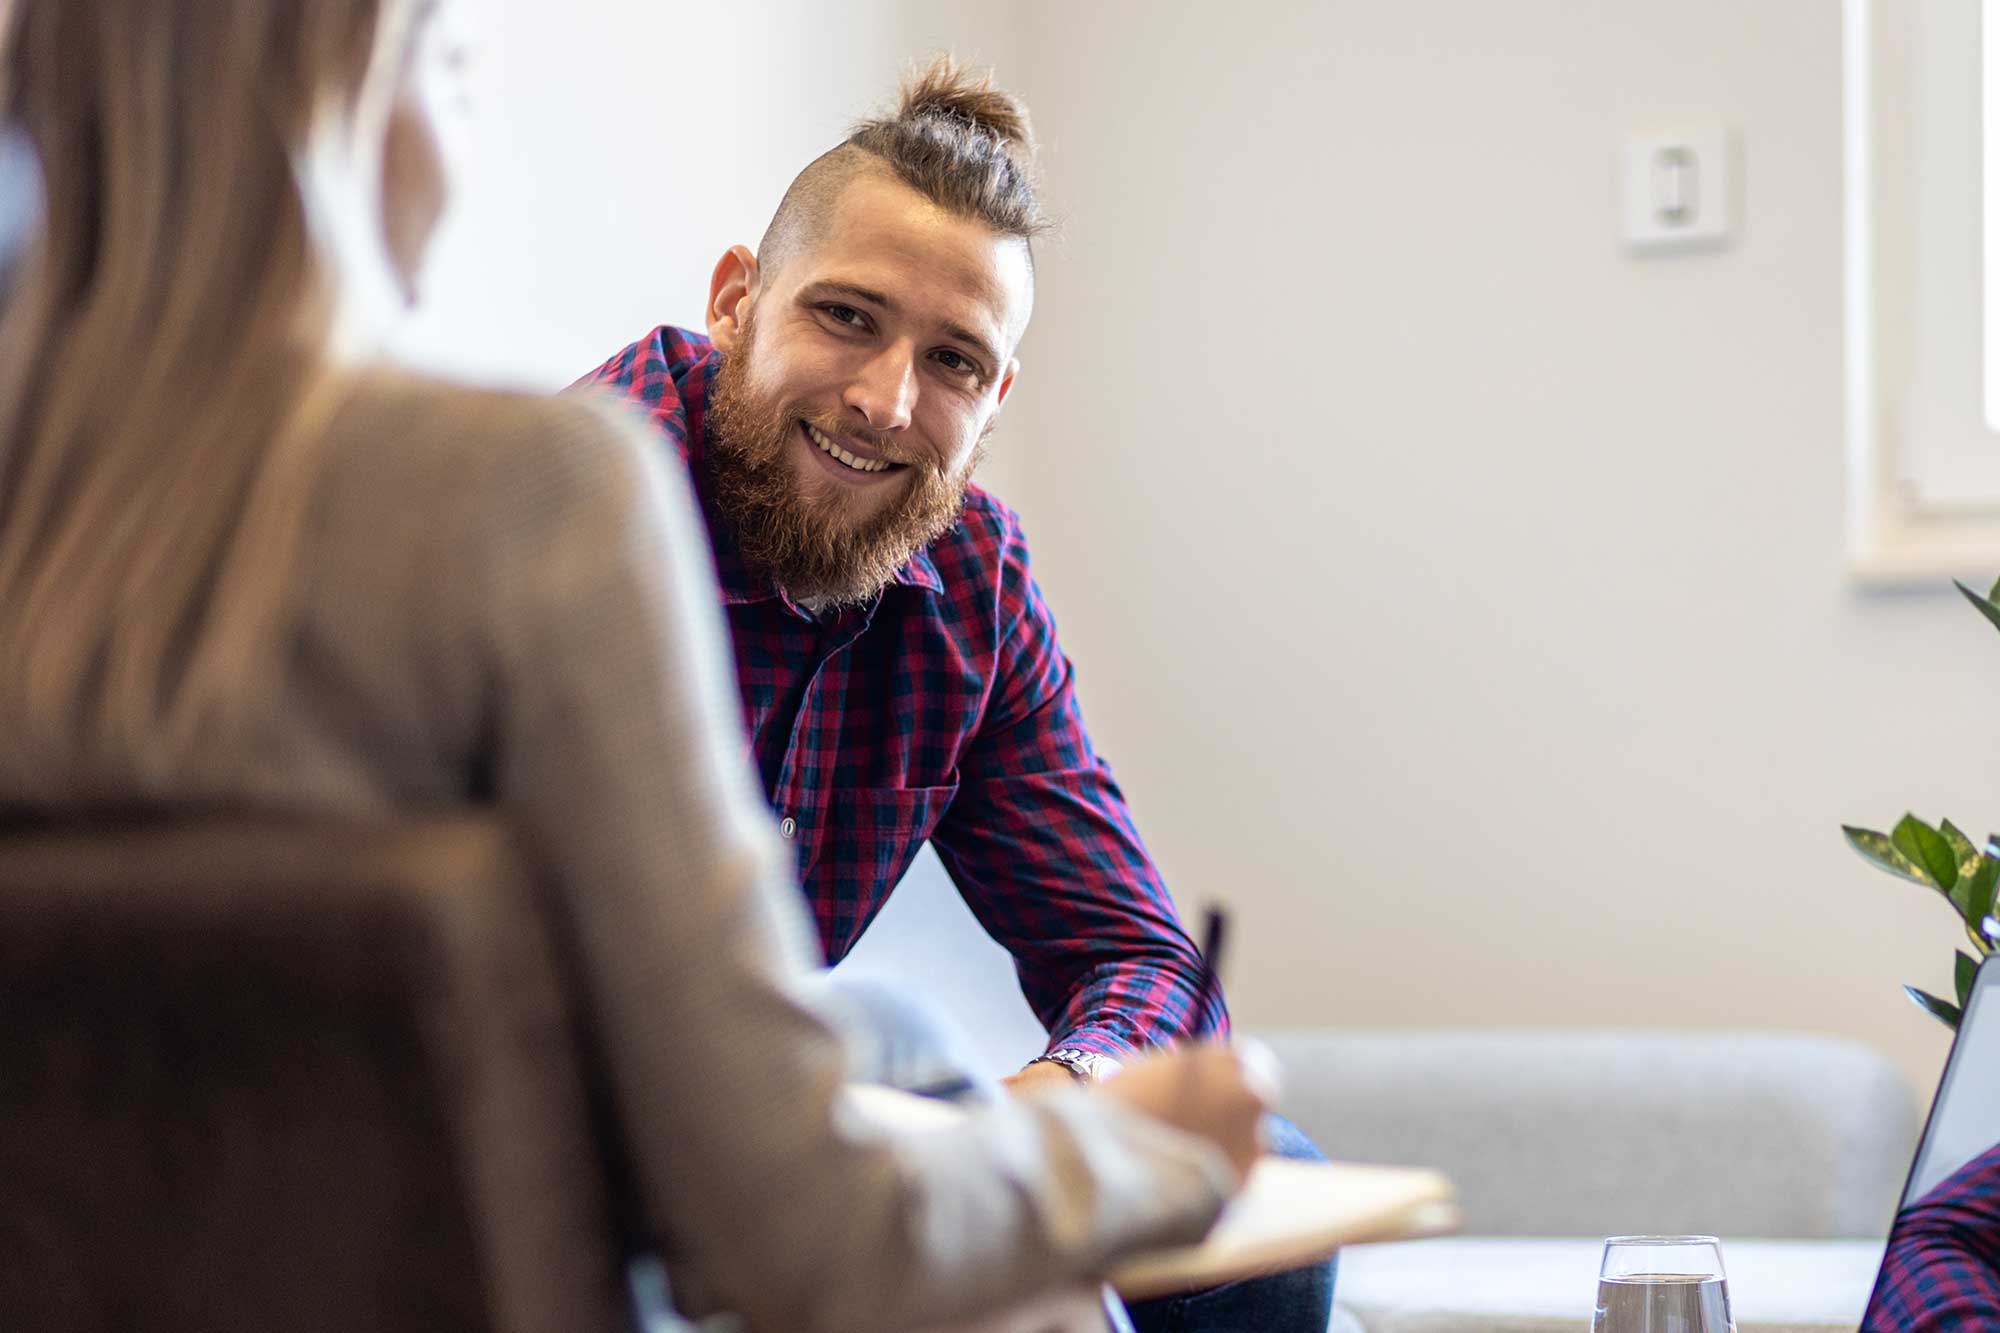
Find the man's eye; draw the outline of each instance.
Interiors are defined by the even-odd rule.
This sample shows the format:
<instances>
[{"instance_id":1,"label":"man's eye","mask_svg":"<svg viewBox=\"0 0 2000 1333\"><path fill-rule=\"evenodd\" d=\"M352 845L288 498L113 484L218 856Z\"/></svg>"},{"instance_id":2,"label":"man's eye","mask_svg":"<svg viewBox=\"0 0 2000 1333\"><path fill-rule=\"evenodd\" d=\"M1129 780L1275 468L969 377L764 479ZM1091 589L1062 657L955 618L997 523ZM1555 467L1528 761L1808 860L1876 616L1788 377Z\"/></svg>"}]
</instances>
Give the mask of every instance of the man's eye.
<instances>
[{"instance_id":1,"label":"man's eye","mask_svg":"<svg viewBox=\"0 0 2000 1333\"><path fill-rule=\"evenodd\" d=\"M860 312L852 307L835 303L824 307L827 314L838 322L859 328L865 321Z\"/></svg>"},{"instance_id":2,"label":"man's eye","mask_svg":"<svg viewBox=\"0 0 2000 1333\"><path fill-rule=\"evenodd\" d=\"M950 349L941 349L935 354L937 360L947 369L957 373L967 373L977 370L970 360L959 353Z\"/></svg>"}]
</instances>

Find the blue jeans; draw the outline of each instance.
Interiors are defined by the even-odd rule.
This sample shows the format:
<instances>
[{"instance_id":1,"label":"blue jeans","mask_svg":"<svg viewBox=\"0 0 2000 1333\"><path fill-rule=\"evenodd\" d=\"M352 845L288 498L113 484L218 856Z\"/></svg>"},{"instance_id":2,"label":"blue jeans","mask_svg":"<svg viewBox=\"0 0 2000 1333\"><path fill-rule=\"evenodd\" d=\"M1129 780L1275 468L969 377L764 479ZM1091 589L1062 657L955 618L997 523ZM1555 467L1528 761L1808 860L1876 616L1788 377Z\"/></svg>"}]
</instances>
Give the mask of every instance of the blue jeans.
<instances>
[{"instance_id":1,"label":"blue jeans","mask_svg":"<svg viewBox=\"0 0 2000 1333\"><path fill-rule=\"evenodd\" d=\"M847 1035L859 1078L951 1100L988 1099L1002 1094L998 1082L978 1074L947 1027L908 997L886 985L843 980L830 983L821 1008ZM1133 1333L1325 1333L1331 1318L1336 1259L1324 1263L1131 1305L1128 1310ZM1280 1116L1269 1115L1264 1124L1267 1143L1274 1154L1300 1160L1326 1160L1304 1132ZM1123 1323L1114 1316L1113 1328L1123 1333Z\"/></svg>"},{"instance_id":2,"label":"blue jeans","mask_svg":"<svg viewBox=\"0 0 2000 1333\"><path fill-rule=\"evenodd\" d=\"M1338 1256L1319 1264L1129 1305L1129 1314L1136 1333L1326 1333L1331 1317ZM1267 1143L1274 1154L1298 1160L1326 1160L1307 1135L1282 1117L1267 1115L1264 1126Z\"/></svg>"}]
</instances>

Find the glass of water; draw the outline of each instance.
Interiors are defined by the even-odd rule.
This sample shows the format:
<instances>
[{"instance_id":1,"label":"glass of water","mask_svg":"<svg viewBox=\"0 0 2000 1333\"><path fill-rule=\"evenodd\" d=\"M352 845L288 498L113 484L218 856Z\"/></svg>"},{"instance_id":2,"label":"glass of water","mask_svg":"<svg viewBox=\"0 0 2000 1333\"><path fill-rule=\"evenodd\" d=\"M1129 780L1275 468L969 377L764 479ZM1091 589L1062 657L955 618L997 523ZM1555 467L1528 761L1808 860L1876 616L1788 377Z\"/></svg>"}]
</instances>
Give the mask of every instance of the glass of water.
<instances>
[{"instance_id":1,"label":"glass of water","mask_svg":"<svg viewBox=\"0 0 2000 1333\"><path fill-rule=\"evenodd\" d=\"M1708 1236L1620 1236L1606 1240L1592 1333L1734 1333L1719 1240Z\"/></svg>"}]
</instances>

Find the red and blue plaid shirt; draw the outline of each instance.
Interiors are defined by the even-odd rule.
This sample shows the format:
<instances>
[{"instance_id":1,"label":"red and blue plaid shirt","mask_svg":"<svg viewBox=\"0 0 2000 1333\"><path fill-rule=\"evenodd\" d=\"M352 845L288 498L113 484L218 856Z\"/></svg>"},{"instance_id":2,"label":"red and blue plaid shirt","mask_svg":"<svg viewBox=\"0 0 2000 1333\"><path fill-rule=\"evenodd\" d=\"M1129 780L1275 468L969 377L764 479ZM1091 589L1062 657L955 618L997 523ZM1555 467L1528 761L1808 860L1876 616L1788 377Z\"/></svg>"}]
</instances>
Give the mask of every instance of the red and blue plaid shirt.
<instances>
[{"instance_id":1,"label":"red and blue plaid shirt","mask_svg":"<svg viewBox=\"0 0 2000 1333\"><path fill-rule=\"evenodd\" d=\"M1901 1213L1893 1226L1882 1269L1863 1321L1863 1333L1941 1333L1945 1330L2000 1329L2000 1149L1999 1145L1967 1165Z\"/></svg>"},{"instance_id":2,"label":"red and blue plaid shirt","mask_svg":"<svg viewBox=\"0 0 2000 1333\"><path fill-rule=\"evenodd\" d=\"M971 487L958 526L914 556L870 605L814 617L744 566L707 496L705 419L719 353L699 335L662 326L578 382L609 391L641 409L685 460L708 522L752 746L771 805L797 849L799 873L830 962L848 953L928 839L982 926L1013 955L1025 996L1058 1045L1116 1056L1180 1036L1226 1032L1228 1019L1219 996L1198 1012L1202 965L1108 769L1089 743L1052 617L1030 573L1027 550L1016 515L994 497Z\"/></svg>"}]
</instances>

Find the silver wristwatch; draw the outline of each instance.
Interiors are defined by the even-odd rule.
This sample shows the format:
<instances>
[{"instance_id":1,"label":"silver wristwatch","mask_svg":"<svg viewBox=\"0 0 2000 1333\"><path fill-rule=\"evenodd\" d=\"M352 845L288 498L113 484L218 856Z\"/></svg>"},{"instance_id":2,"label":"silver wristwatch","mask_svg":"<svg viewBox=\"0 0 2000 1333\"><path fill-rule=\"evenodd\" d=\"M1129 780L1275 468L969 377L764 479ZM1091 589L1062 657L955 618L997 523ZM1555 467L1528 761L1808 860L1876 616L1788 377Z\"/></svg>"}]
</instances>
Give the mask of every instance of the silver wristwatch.
<instances>
[{"instance_id":1,"label":"silver wristwatch","mask_svg":"<svg viewBox=\"0 0 2000 1333\"><path fill-rule=\"evenodd\" d=\"M1063 1047L1047 1052L1031 1063L1053 1063L1064 1068L1077 1078L1086 1082L1100 1081L1119 1073L1123 1066L1118 1060L1101 1054L1077 1048Z\"/></svg>"}]
</instances>

